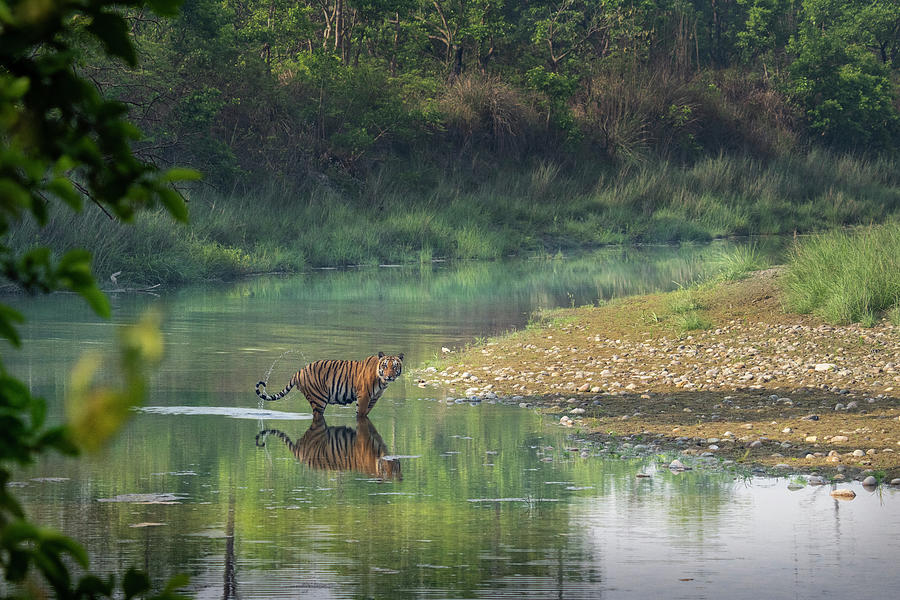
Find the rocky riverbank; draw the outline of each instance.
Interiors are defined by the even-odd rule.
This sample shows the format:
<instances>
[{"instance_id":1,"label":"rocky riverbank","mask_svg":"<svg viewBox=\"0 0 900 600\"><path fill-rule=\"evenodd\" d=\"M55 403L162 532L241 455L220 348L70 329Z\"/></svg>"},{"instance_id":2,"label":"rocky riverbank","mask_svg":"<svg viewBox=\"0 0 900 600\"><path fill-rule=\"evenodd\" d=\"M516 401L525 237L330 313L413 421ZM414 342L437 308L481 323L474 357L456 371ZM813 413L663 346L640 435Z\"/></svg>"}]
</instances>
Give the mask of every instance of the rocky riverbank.
<instances>
[{"instance_id":1,"label":"rocky riverbank","mask_svg":"<svg viewBox=\"0 0 900 600\"><path fill-rule=\"evenodd\" d=\"M766 270L745 280L705 288L624 299L604 306L554 310L527 328L467 349L450 352L419 374L419 386L439 388L448 397L504 400L537 407L564 426L590 432L594 437L647 443L693 455L706 455L781 472L818 472L841 478L873 475L888 482L900 476L900 328L883 321L874 327L830 326L810 316L785 313L781 305L777 270Z\"/></svg>"}]
</instances>

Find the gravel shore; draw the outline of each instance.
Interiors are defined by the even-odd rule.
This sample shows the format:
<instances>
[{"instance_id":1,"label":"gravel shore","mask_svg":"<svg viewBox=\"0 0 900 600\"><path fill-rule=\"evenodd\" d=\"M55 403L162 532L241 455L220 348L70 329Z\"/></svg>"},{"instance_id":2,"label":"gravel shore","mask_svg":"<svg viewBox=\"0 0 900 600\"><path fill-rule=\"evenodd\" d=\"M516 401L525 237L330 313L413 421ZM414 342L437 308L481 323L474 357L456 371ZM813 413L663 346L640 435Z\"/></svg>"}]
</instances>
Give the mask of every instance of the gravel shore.
<instances>
[{"instance_id":1,"label":"gravel shore","mask_svg":"<svg viewBox=\"0 0 900 600\"><path fill-rule=\"evenodd\" d=\"M608 439L645 440L689 454L711 455L771 469L824 472L839 477L875 475L888 481L900 476L900 328L884 321L870 328L828 325L811 316L786 313L781 305L777 269L756 273L748 279L701 289L630 298L605 305L552 311L528 328L467 349L445 353L441 361L418 373L420 387L438 387L446 397L497 400L537 407L567 427L574 427Z\"/></svg>"}]
</instances>

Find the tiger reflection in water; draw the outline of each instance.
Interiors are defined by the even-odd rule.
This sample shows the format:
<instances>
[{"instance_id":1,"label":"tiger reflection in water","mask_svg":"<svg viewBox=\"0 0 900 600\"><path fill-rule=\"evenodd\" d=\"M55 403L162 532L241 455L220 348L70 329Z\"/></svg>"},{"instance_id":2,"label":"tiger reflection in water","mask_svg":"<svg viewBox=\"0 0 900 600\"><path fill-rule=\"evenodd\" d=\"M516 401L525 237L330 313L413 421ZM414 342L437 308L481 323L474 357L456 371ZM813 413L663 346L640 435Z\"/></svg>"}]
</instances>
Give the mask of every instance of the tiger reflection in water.
<instances>
[{"instance_id":1,"label":"tiger reflection in water","mask_svg":"<svg viewBox=\"0 0 900 600\"><path fill-rule=\"evenodd\" d=\"M388 448L368 417L358 417L356 429L345 426L327 426L323 416L316 415L311 426L296 444L284 432L274 429L262 430L256 437L256 446L261 447L265 446L265 438L269 435L276 436L283 440L298 461L314 469L337 471L352 470L382 479L402 480L399 458L385 458Z\"/></svg>"}]
</instances>

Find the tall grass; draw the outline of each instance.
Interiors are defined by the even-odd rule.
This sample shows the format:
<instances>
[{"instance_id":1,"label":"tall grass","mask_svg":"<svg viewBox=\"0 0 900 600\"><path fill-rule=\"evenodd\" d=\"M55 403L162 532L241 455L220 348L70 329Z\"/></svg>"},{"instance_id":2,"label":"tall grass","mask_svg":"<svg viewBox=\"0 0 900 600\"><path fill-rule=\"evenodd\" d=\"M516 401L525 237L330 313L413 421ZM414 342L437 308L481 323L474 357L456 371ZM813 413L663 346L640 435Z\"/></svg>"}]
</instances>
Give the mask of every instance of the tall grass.
<instances>
[{"instance_id":1,"label":"tall grass","mask_svg":"<svg viewBox=\"0 0 900 600\"><path fill-rule=\"evenodd\" d=\"M737 247L731 250L721 253L714 263L715 274L714 280L721 281L733 281L746 278L751 273L768 267L769 263L765 256L760 252L758 245L754 243Z\"/></svg>"},{"instance_id":2,"label":"tall grass","mask_svg":"<svg viewBox=\"0 0 900 600\"><path fill-rule=\"evenodd\" d=\"M94 252L95 272L101 277L122 269L121 281L156 282L232 277L261 271L298 271L314 266L420 262L437 258L491 259L520 252L556 253L613 243L702 241L732 235L816 232L843 226L881 222L900 213L900 169L895 158L865 159L816 152L765 162L749 158L720 155L683 167L664 161L613 169L609 163L583 164L576 170L547 160L512 165L488 175L447 170L418 178L407 176L411 165L390 165L356 185L315 179L298 187L276 182L252 194L229 196L198 188L190 194L190 226L175 225L161 212L141 213L130 228L111 220L89 204L79 216L64 210L53 212L46 229L22 226L7 234L10 246L23 249L40 242L62 251L79 245ZM756 259L752 253L726 265L734 277Z\"/></svg>"},{"instance_id":3,"label":"tall grass","mask_svg":"<svg viewBox=\"0 0 900 600\"><path fill-rule=\"evenodd\" d=\"M831 323L842 324L857 322L872 325L883 311L893 320L900 307L900 221L883 225L868 227L854 231L835 231L819 235L796 244L791 252L788 269L783 279L783 285L789 307L797 312L818 314Z\"/></svg>"}]
</instances>

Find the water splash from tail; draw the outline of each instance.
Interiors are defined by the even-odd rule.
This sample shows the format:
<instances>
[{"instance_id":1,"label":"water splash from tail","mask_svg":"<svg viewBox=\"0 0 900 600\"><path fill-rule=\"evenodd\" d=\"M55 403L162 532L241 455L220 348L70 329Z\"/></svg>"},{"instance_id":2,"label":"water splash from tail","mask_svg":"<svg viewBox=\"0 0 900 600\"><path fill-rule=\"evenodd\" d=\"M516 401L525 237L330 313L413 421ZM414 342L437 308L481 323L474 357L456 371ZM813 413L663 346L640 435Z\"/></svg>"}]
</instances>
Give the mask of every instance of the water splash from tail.
<instances>
[{"instance_id":1,"label":"water splash from tail","mask_svg":"<svg viewBox=\"0 0 900 600\"><path fill-rule=\"evenodd\" d=\"M267 386L271 375L278 363L288 355L293 354L299 354L302 360L303 364L306 364L307 360L302 350L298 349L289 349L281 354L279 357L275 359L265 374L262 380ZM266 403L262 398L259 398L258 403L258 408L262 409Z\"/></svg>"}]
</instances>

